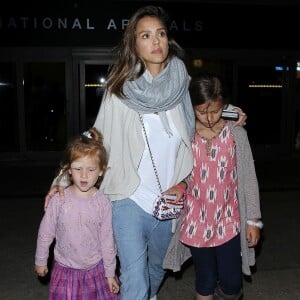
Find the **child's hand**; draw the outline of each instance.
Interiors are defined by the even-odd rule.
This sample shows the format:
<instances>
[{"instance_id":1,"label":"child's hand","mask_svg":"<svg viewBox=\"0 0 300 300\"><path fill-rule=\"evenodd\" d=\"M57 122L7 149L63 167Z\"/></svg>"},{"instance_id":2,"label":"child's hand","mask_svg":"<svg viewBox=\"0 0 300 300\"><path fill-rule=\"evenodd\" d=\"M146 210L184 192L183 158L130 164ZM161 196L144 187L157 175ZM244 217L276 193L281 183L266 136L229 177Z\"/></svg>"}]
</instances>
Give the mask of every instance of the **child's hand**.
<instances>
[{"instance_id":1,"label":"child's hand","mask_svg":"<svg viewBox=\"0 0 300 300\"><path fill-rule=\"evenodd\" d=\"M239 119L235 122L234 122L233 126L245 126L246 124L247 115L245 114L241 108L235 107L233 110L237 111L239 115Z\"/></svg>"},{"instance_id":2,"label":"child's hand","mask_svg":"<svg viewBox=\"0 0 300 300\"><path fill-rule=\"evenodd\" d=\"M120 289L119 285L117 281L114 277L107 277L107 279L109 287L110 292L115 294L119 293L119 289Z\"/></svg>"},{"instance_id":3,"label":"child's hand","mask_svg":"<svg viewBox=\"0 0 300 300\"><path fill-rule=\"evenodd\" d=\"M248 242L248 247L255 247L260 239L260 229L258 227L254 226L247 225L246 232L246 238Z\"/></svg>"},{"instance_id":4,"label":"child's hand","mask_svg":"<svg viewBox=\"0 0 300 300\"><path fill-rule=\"evenodd\" d=\"M48 271L48 267L46 266L39 266L35 265L35 271L38 275L39 276L43 277L47 275Z\"/></svg>"}]
</instances>

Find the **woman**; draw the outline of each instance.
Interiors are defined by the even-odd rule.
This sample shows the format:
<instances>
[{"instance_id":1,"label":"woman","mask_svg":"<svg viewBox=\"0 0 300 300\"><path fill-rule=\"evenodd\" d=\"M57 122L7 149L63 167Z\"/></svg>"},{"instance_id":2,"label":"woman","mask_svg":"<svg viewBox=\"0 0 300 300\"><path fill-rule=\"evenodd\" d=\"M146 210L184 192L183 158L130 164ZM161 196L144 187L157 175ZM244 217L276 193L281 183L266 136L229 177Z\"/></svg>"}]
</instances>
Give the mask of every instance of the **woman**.
<instances>
[{"instance_id":1,"label":"woman","mask_svg":"<svg viewBox=\"0 0 300 300\"><path fill-rule=\"evenodd\" d=\"M174 40L168 39L167 26L167 16L162 8L153 6L139 8L129 21L118 50L117 60L110 73L105 94L94 126L103 133L104 141L109 153L108 169L100 187L113 203L113 227L120 263L121 299L147 300L156 299L156 295L165 274L162 263L172 235L172 220L160 221L152 216L152 204L159 192L148 148L143 134L140 116L142 117L162 188L164 192L176 195L176 202L181 203L187 185L183 181L191 172L193 164L191 141L194 135L194 127L195 119L188 91L190 78L183 62L183 50ZM241 113L240 123L244 122L245 116ZM50 193L51 196L57 188L53 188ZM50 200L46 197L45 204Z\"/></svg>"}]
</instances>

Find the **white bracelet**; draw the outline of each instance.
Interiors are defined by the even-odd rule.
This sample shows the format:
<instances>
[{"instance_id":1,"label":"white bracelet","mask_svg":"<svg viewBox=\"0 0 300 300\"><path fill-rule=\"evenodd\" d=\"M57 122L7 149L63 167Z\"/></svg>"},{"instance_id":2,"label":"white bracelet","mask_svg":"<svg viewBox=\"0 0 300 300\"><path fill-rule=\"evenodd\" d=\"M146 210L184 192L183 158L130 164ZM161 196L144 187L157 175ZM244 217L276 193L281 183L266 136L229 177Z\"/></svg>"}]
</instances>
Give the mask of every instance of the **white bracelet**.
<instances>
[{"instance_id":1,"label":"white bracelet","mask_svg":"<svg viewBox=\"0 0 300 300\"><path fill-rule=\"evenodd\" d=\"M262 229L264 225L262 221L260 219L259 221L247 220L247 223L248 225L258 227L260 229Z\"/></svg>"}]
</instances>

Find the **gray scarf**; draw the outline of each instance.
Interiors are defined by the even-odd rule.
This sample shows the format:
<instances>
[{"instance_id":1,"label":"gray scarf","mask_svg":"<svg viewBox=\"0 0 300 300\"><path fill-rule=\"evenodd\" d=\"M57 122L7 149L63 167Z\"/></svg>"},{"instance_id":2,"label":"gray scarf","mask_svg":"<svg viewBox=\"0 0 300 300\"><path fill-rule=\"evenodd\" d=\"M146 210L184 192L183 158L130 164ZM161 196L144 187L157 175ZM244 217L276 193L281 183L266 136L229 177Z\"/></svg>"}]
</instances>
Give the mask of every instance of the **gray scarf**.
<instances>
[{"instance_id":1,"label":"gray scarf","mask_svg":"<svg viewBox=\"0 0 300 300\"><path fill-rule=\"evenodd\" d=\"M173 57L169 62L165 69L150 82L146 80L144 75L133 81L126 81L123 88L123 91L127 98L122 102L130 108L143 114L152 113L158 113L161 119L163 125L167 133L172 135L172 134L166 115L166 111L171 109L180 104L183 109L189 136L191 140L194 138L195 122L195 117L188 89L190 79L183 61L176 57Z\"/></svg>"}]
</instances>

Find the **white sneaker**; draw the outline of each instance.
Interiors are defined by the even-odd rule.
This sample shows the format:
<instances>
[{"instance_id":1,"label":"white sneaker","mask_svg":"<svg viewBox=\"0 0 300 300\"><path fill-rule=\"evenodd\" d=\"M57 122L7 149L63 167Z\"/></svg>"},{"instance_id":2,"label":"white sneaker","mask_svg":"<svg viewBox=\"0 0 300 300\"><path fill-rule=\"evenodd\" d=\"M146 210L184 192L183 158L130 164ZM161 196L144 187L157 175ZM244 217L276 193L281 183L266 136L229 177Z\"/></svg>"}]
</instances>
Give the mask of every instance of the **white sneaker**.
<instances>
[{"instance_id":1,"label":"white sneaker","mask_svg":"<svg viewBox=\"0 0 300 300\"><path fill-rule=\"evenodd\" d=\"M154 296L148 300L157 300L157 296L156 295Z\"/></svg>"}]
</instances>

